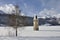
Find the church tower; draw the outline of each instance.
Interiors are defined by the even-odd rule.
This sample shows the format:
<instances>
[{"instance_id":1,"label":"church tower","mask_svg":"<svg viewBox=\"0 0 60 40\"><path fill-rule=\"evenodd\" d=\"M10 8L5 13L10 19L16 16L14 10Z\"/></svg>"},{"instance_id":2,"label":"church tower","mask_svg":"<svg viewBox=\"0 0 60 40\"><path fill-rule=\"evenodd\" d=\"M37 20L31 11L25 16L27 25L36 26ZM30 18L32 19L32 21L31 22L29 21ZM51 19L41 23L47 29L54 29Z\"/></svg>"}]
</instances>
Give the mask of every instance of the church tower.
<instances>
[{"instance_id":1,"label":"church tower","mask_svg":"<svg viewBox=\"0 0 60 40\"><path fill-rule=\"evenodd\" d=\"M34 15L33 23L34 27L33 26L34 30L39 30L38 25L38 20L37 15Z\"/></svg>"}]
</instances>

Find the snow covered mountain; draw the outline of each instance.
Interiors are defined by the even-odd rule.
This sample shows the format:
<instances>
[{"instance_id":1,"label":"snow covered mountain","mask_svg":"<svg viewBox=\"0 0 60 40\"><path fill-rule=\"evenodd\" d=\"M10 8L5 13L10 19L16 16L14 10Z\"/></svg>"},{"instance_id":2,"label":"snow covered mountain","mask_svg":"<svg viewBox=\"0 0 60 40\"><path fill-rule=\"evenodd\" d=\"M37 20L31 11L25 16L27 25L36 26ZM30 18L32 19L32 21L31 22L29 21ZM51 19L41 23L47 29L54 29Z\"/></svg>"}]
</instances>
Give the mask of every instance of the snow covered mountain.
<instances>
[{"instance_id":1,"label":"snow covered mountain","mask_svg":"<svg viewBox=\"0 0 60 40\"><path fill-rule=\"evenodd\" d=\"M0 6L0 10L7 14L10 14L15 13L15 6L12 4L7 4ZM0 11L0 13L1 13L1 12Z\"/></svg>"},{"instance_id":2,"label":"snow covered mountain","mask_svg":"<svg viewBox=\"0 0 60 40\"><path fill-rule=\"evenodd\" d=\"M16 13L15 6L16 5L10 4L7 4L0 6L0 14L14 14ZM22 12L18 15L24 16L26 15ZM19 10L20 12L20 9ZM4 12L5 13L3 13L3 12Z\"/></svg>"},{"instance_id":3,"label":"snow covered mountain","mask_svg":"<svg viewBox=\"0 0 60 40\"><path fill-rule=\"evenodd\" d=\"M7 14L1 10L0 9L0 14Z\"/></svg>"},{"instance_id":4,"label":"snow covered mountain","mask_svg":"<svg viewBox=\"0 0 60 40\"><path fill-rule=\"evenodd\" d=\"M39 12L39 16L43 18L47 18L46 17L48 18L53 17L59 18L60 16L60 14L56 9L52 8L50 9L43 9L43 10Z\"/></svg>"}]
</instances>

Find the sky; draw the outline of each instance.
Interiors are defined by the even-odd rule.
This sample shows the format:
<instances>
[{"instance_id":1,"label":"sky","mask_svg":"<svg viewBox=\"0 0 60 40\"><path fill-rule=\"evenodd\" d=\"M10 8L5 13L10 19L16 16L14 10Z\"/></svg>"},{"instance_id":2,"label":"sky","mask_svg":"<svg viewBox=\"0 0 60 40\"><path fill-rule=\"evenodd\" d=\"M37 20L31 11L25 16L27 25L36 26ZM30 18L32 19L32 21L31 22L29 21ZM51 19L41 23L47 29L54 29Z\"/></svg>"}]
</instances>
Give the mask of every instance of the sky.
<instances>
[{"instance_id":1,"label":"sky","mask_svg":"<svg viewBox=\"0 0 60 40\"><path fill-rule=\"evenodd\" d=\"M60 15L60 0L0 0L0 6L3 5L7 4L11 4L16 5L17 4L18 5L20 10L21 10L21 13L27 16L34 16L34 14L38 15L39 17L52 16L53 15L54 16L59 15L58 18Z\"/></svg>"}]
</instances>

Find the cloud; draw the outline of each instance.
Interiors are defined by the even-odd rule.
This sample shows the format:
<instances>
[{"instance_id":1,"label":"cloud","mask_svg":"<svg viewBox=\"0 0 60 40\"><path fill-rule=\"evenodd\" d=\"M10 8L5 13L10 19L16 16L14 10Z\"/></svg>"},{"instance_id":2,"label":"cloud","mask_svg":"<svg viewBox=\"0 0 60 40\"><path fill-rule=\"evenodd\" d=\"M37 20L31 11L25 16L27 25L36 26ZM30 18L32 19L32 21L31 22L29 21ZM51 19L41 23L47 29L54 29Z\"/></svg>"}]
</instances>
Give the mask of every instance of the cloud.
<instances>
[{"instance_id":1,"label":"cloud","mask_svg":"<svg viewBox=\"0 0 60 40\"><path fill-rule=\"evenodd\" d=\"M15 14L16 10L15 11L15 6L12 4L4 4L6 5L0 6L0 10L1 10L7 14ZM24 12L22 12L18 15L25 16Z\"/></svg>"},{"instance_id":2,"label":"cloud","mask_svg":"<svg viewBox=\"0 0 60 40\"><path fill-rule=\"evenodd\" d=\"M12 14L13 12L14 10L15 12L15 6L12 4L6 4L2 6L0 6L0 10L1 10L7 14Z\"/></svg>"},{"instance_id":3,"label":"cloud","mask_svg":"<svg viewBox=\"0 0 60 40\"><path fill-rule=\"evenodd\" d=\"M20 14L21 16L25 16L25 15L22 11Z\"/></svg>"},{"instance_id":4,"label":"cloud","mask_svg":"<svg viewBox=\"0 0 60 40\"><path fill-rule=\"evenodd\" d=\"M25 15L30 16L35 16L33 15L38 13L38 12L34 6L33 5L29 5L26 3L24 3L24 6L23 11L26 12Z\"/></svg>"},{"instance_id":5,"label":"cloud","mask_svg":"<svg viewBox=\"0 0 60 40\"><path fill-rule=\"evenodd\" d=\"M38 16L43 17L54 17L54 16L58 18L60 17L60 0L48 0L50 1L46 0L41 0L42 4L41 10L42 9L39 13Z\"/></svg>"},{"instance_id":6,"label":"cloud","mask_svg":"<svg viewBox=\"0 0 60 40\"><path fill-rule=\"evenodd\" d=\"M42 13L43 12L44 14L40 14L40 15L43 15L46 16L47 13L47 17L49 15L49 16L52 16L52 15L55 16L55 15L60 13L60 0L22 0L22 2L19 3L22 5L20 7L23 13L26 15L28 15L28 16L34 16L34 14L36 14L39 15L40 12ZM46 9L44 9L45 7ZM46 13L44 13L45 11ZM44 11L44 12L43 11ZM46 11L47 11L47 12ZM50 13L51 12L51 13Z\"/></svg>"},{"instance_id":7,"label":"cloud","mask_svg":"<svg viewBox=\"0 0 60 40\"><path fill-rule=\"evenodd\" d=\"M56 10L60 10L60 0L50 0L46 3L45 7L48 8L52 8L52 7L56 9Z\"/></svg>"},{"instance_id":8,"label":"cloud","mask_svg":"<svg viewBox=\"0 0 60 40\"><path fill-rule=\"evenodd\" d=\"M23 10L22 13L23 11L26 16L35 16L33 15L37 13L36 9L33 5L29 5L26 3L25 2L23 7L22 8Z\"/></svg>"},{"instance_id":9,"label":"cloud","mask_svg":"<svg viewBox=\"0 0 60 40\"><path fill-rule=\"evenodd\" d=\"M43 10L39 12L39 16L42 17L55 17L53 16L57 17L58 17L58 16L60 13L58 12L53 8L49 9L50 10L46 9L43 9Z\"/></svg>"},{"instance_id":10,"label":"cloud","mask_svg":"<svg viewBox=\"0 0 60 40\"><path fill-rule=\"evenodd\" d=\"M41 0L39 1L43 4L39 5L43 7L41 7L42 9L45 8L49 9L54 8L60 12L59 9L60 11L60 0Z\"/></svg>"}]
</instances>

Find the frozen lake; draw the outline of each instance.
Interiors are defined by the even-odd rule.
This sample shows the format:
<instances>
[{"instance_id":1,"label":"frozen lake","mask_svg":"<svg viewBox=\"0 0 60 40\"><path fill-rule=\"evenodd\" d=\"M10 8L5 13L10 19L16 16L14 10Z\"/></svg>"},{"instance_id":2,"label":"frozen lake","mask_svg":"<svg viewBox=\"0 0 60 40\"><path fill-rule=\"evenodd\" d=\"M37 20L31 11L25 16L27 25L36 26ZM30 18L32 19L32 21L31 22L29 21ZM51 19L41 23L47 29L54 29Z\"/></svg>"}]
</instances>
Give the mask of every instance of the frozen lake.
<instances>
[{"instance_id":1,"label":"frozen lake","mask_svg":"<svg viewBox=\"0 0 60 40\"><path fill-rule=\"evenodd\" d=\"M32 26L28 27L26 27L18 28L18 36L29 37L51 37L54 36L52 37L60 36L60 26L39 26L39 31L34 31Z\"/></svg>"},{"instance_id":2,"label":"frozen lake","mask_svg":"<svg viewBox=\"0 0 60 40\"><path fill-rule=\"evenodd\" d=\"M39 26L39 31L35 31L33 30L33 26L28 26L24 27L18 27L17 30L18 37L22 36L23 37L51 37L54 36L52 37L60 36L60 26ZM11 36L9 37L13 36L16 36L16 30L12 27L0 27L0 36Z\"/></svg>"},{"instance_id":3,"label":"frozen lake","mask_svg":"<svg viewBox=\"0 0 60 40\"><path fill-rule=\"evenodd\" d=\"M16 38L16 34L15 36L16 32L15 29L11 27L0 27L0 40L60 40L60 26L39 26L39 31L35 31L33 30L33 26L28 26L26 27L20 27L17 29L18 33L17 31L18 36Z\"/></svg>"}]
</instances>

